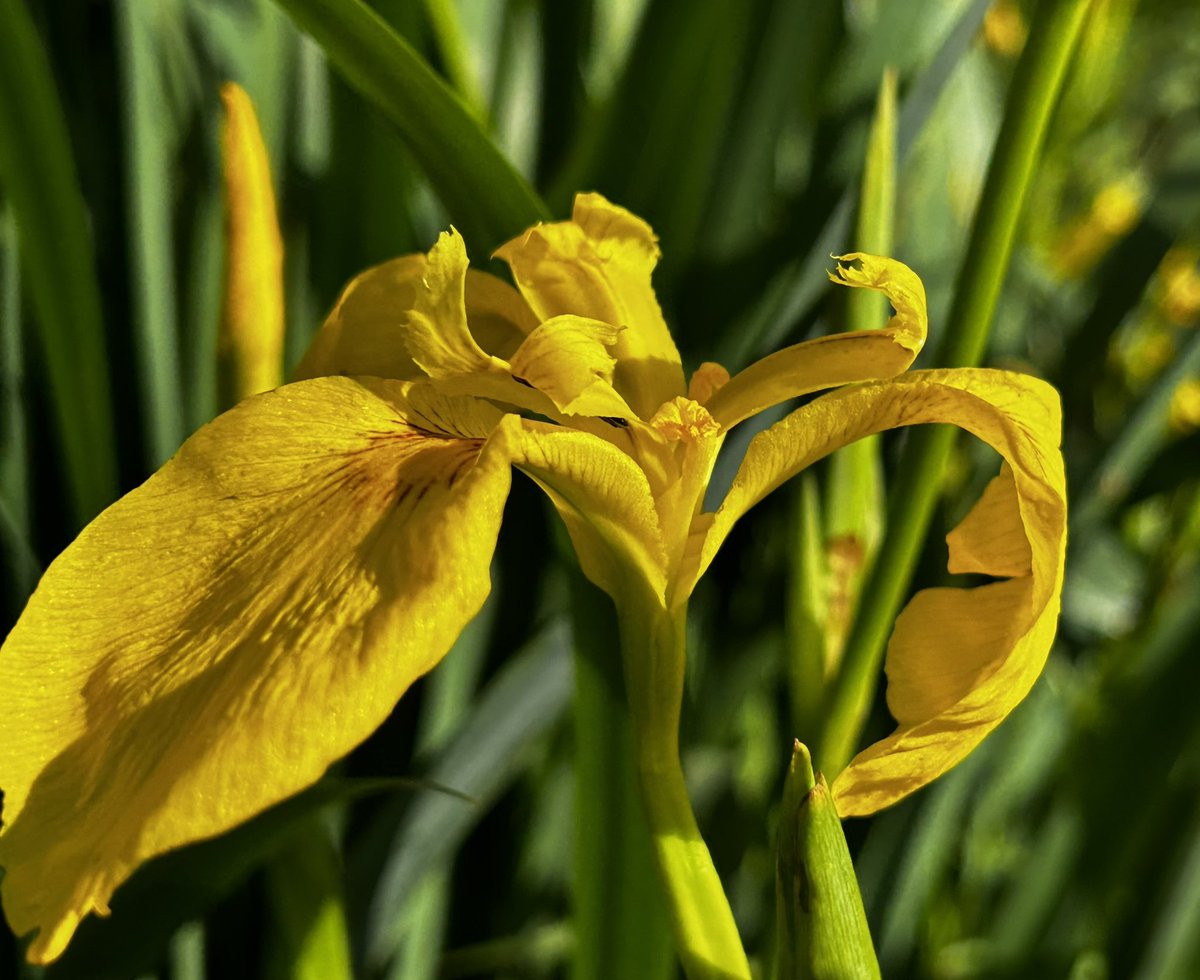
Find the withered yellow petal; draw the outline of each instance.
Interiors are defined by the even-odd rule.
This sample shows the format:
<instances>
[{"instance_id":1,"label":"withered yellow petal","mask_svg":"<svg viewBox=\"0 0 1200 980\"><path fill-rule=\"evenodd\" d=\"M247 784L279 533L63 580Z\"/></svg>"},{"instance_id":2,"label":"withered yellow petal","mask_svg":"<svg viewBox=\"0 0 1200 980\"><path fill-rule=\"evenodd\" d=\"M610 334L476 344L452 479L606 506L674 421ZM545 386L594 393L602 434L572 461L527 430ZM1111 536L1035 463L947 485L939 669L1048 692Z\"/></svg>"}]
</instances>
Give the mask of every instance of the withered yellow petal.
<instances>
[{"instance_id":1,"label":"withered yellow petal","mask_svg":"<svg viewBox=\"0 0 1200 980\"><path fill-rule=\"evenodd\" d=\"M596 435L509 415L502 422L491 442L519 469L532 478L550 495L570 534L584 575L620 603L636 591L640 602L648 594L661 602L666 591L665 550L650 486L642 469L625 453Z\"/></svg>"},{"instance_id":2,"label":"withered yellow petal","mask_svg":"<svg viewBox=\"0 0 1200 980\"><path fill-rule=\"evenodd\" d=\"M495 254L509 263L518 287L541 321L568 313L624 327L613 350L618 362L614 381L617 390L641 418L648 419L660 404L686 391L678 353L665 322L651 284L651 274L659 255L657 239L646 222L594 193L577 195L572 221L539 225L501 247Z\"/></svg>"},{"instance_id":3,"label":"withered yellow petal","mask_svg":"<svg viewBox=\"0 0 1200 980\"><path fill-rule=\"evenodd\" d=\"M423 380L427 375L414 363L407 344L408 312L417 306L417 290L425 290L426 255L416 254L394 259L361 273L346 286L294 374L299 379L336 375L374 376L404 380ZM485 272L467 268L464 283L465 316L472 339L485 354L507 359L538 322L515 288Z\"/></svg>"},{"instance_id":4,"label":"withered yellow petal","mask_svg":"<svg viewBox=\"0 0 1200 980\"><path fill-rule=\"evenodd\" d=\"M514 354L510 365L513 376L546 394L558 410L568 415L605 416L627 419L634 413L612 386L615 361L610 351L622 329L603 322L576 316L562 315L547 320L531 332Z\"/></svg>"},{"instance_id":5,"label":"withered yellow petal","mask_svg":"<svg viewBox=\"0 0 1200 980\"><path fill-rule=\"evenodd\" d=\"M996 449L1007 465L950 540L953 570L1011 577L973 589L932 589L918 594L899 618L887 652L888 704L899 725L895 733L859 754L835 782L834 795L842 815L871 814L921 787L960 761L1024 698L1045 664L1057 623L1066 533L1066 500L1062 458L1058 448L1061 423L1057 393L1043 381L999 370L920 371L891 380L857 385L832 392L799 409L753 440L735 482L720 510L697 520L693 532L694 576L701 574L735 521L766 494L816 460L858 438L898 426L945 422L965 429Z\"/></svg>"},{"instance_id":6,"label":"withered yellow petal","mask_svg":"<svg viewBox=\"0 0 1200 980\"><path fill-rule=\"evenodd\" d=\"M227 245L224 308L218 343L224 399L228 404L279 385L282 371L284 328L283 253L269 163L253 106L245 90L233 83L226 83L220 91L225 111L222 139Z\"/></svg>"},{"instance_id":7,"label":"withered yellow petal","mask_svg":"<svg viewBox=\"0 0 1200 980\"><path fill-rule=\"evenodd\" d=\"M428 387L371 379L325 378L293 384L247 400L195 434L158 473L107 510L53 563L0 652L0 786L5 794L0 850L3 908L16 934L39 930L29 950L32 962L49 962L61 953L82 916L104 910L111 894L139 863L168 849L221 832L310 784L379 725L408 686L442 657L489 591L489 564L510 480L508 462L483 439L500 417L485 406L442 397Z\"/></svg>"},{"instance_id":8,"label":"withered yellow petal","mask_svg":"<svg viewBox=\"0 0 1200 980\"><path fill-rule=\"evenodd\" d=\"M889 378L907 371L926 340L927 322L925 293L919 277L908 267L892 259L859 252L839 257L840 261L858 265L840 265L829 277L837 284L879 291L887 296L896 311L882 330L863 330L831 335L788 347L759 360L737 374L710 398L706 407L726 429L771 406L808 393L853 382Z\"/></svg>"}]
</instances>

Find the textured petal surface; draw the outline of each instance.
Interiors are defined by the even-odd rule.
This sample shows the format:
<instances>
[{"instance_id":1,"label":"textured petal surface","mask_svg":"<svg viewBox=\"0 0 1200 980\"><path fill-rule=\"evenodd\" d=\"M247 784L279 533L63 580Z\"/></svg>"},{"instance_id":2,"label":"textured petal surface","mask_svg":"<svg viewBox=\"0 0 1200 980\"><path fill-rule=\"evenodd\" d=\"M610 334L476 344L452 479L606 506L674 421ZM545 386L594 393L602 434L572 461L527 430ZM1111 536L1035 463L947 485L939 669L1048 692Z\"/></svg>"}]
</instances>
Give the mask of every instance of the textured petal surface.
<instances>
[{"instance_id":1,"label":"textured petal surface","mask_svg":"<svg viewBox=\"0 0 1200 980\"><path fill-rule=\"evenodd\" d=\"M376 376L404 380L423 380L426 374L413 362L406 340L408 313L416 305L418 288L423 290L427 256L418 254L394 259L361 273L346 287L295 372L296 379L336 375ZM531 310L514 288L487 273L467 268L464 287L465 313L472 336L485 353L506 359L538 324Z\"/></svg>"},{"instance_id":2,"label":"textured petal surface","mask_svg":"<svg viewBox=\"0 0 1200 980\"><path fill-rule=\"evenodd\" d=\"M391 381L328 378L294 384L247 400L195 434L162 470L106 511L53 563L0 652L0 786L5 794L0 856L4 911L17 934L39 929L29 954L38 963L60 955L82 915L104 910L110 894L139 863L170 848L221 832L311 783L380 724L407 687L441 658L489 591L489 564L510 479L507 461L484 440L500 416L488 407Z\"/></svg>"},{"instance_id":3,"label":"textured petal surface","mask_svg":"<svg viewBox=\"0 0 1200 980\"><path fill-rule=\"evenodd\" d=\"M636 588L642 597L647 590L661 602L666 589L665 553L653 497L645 474L627 454L597 436L563 427L507 416L493 441L517 467L535 480L550 495L571 536L584 575L619 602Z\"/></svg>"},{"instance_id":4,"label":"textured petal surface","mask_svg":"<svg viewBox=\"0 0 1200 980\"><path fill-rule=\"evenodd\" d=\"M925 292L919 278L908 267L892 259L861 253L852 253L838 258L858 265L840 265L830 277L836 284L875 290L886 295L896 311L883 330L867 330L831 335L788 347L762 359L743 370L712 395L705 405L726 429L770 406L804 394L849 383L893 377L907 370L925 343L927 326Z\"/></svg>"},{"instance_id":5,"label":"textured petal surface","mask_svg":"<svg viewBox=\"0 0 1200 980\"><path fill-rule=\"evenodd\" d=\"M651 284L651 274L659 255L656 238L647 223L596 194L577 195L572 221L539 225L501 247L495 254L509 263L517 285L541 321L569 313L625 328L613 348L618 362L615 375L616 388L642 419L649 419L660 404L686 391L679 356L664 320Z\"/></svg>"},{"instance_id":6,"label":"textured petal surface","mask_svg":"<svg viewBox=\"0 0 1200 980\"><path fill-rule=\"evenodd\" d=\"M834 794L842 815L871 814L921 787L960 761L1023 699L1043 668L1056 629L1062 580L1066 527L1065 484L1059 442L1061 423L1057 394L1047 384L1026 376L991 370L920 371L891 381L864 384L839 390L808 404L754 439L722 508L696 521L691 549L700 575L736 520L770 491L830 451L866 435L903 425L950 422L995 447L1007 465L951 539L951 569L1010 577L972 589L933 589L918 593L899 617L887 652L888 704L899 725L895 733L860 753L834 783Z\"/></svg>"},{"instance_id":7,"label":"textured petal surface","mask_svg":"<svg viewBox=\"0 0 1200 980\"><path fill-rule=\"evenodd\" d=\"M565 315L547 320L532 332L513 356L511 367L513 375L547 395L558 410L569 415L606 416L627 419L634 413L612 386L613 373L616 362L609 349L617 340L621 329L597 320Z\"/></svg>"}]
</instances>

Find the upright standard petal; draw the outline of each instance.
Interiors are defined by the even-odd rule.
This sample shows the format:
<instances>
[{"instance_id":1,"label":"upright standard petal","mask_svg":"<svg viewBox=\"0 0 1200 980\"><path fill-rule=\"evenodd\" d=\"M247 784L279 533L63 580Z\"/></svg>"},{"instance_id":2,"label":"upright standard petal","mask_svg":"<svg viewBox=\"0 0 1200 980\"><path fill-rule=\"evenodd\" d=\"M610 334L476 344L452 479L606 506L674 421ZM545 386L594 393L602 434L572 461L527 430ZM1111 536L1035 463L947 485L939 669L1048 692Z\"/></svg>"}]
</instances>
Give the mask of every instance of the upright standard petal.
<instances>
[{"instance_id":1,"label":"upright standard petal","mask_svg":"<svg viewBox=\"0 0 1200 980\"><path fill-rule=\"evenodd\" d=\"M758 361L737 374L711 396L706 407L726 429L770 406L814 391L860 381L890 378L907 370L923 346L928 331L924 287L915 272L896 260L862 253L853 253L838 257L840 261L859 265L839 265L829 278L839 285L876 290L886 295L896 312L882 330L864 330L831 335L788 347Z\"/></svg>"},{"instance_id":2,"label":"upright standard petal","mask_svg":"<svg viewBox=\"0 0 1200 980\"><path fill-rule=\"evenodd\" d=\"M834 783L834 795L843 816L873 813L928 783L960 761L1025 697L1044 665L1056 628L1062 582L1066 527L1066 500L1062 458L1058 448L1061 424L1057 393L1042 381L1009 372L965 369L917 372L898 379L845 388L815 400L754 439L729 494L719 510L698 520L693 531L694 578L703 572L735 521L769 492L812 463L850 441L894 427L925 423L950 423L965 429L997 449L1006 465L971 514L950 537L951 571L1004 576L1003 580L969 589L931 589L918 593L899 618L887 651L888 704L899 725L893 734L859 754Z\"/></svg>"},{"instance_id":3,"label":"upright standard petal","mask_svg":"<svg viewBox=\"0 0 1200 980\"><path fill-rule=\"evenodd\" d=\"M662 402L685 393L684 378L678 354L651 286L651 274L659 255L656 236L645 222L597 194L577 195L571 222L538 225L500 248L495 254L509 263L519 288L541 321L568 313L624 327L613 349L617 359L615 387L642 419L649 419Z\"/></svg>"},{"instance_id":4,"label":"upright standard petal","mask_svg":"<svg viewBox=\"0 0 1200 980\"><path fill-rule=\"evenodd\" d=\"M221 832L310 784L379 725L408 686L442 657L489 591L489 564L510 480L508 462L485 441L500 415L483 404L442 397L428 387L388 381L327 378L290 385L245 401L194 435L164 468L97 518L51 566L0 653L0 787L5 793L0 849L3 907L15 933L38 932L28 952L33 963L59 956L83 915L104 911L112 891L143 861L176 846Z\"/></svg>"},{"instance_id":5,"label":"upright standard petal","mask_svg":"<svg viewBox=\"0 0 1200 980\"><path fill-rule=\"evenodd\" d=\"M510 367L515 378L541 391L549 397L557 409L565 414L628 419L634 414L613 386L613 374L616 360L608 350L617 340L621 329L609 324L576 316L564 315L547 320L530 334L513 356Z\"/></svg>"},{"instance_id":6,"label":"upright standard petal","mask_svg":"<svg viewBox=\"0 0 1200 980\"><path fill-rule=\"evenodd\" d=\"M427 376L413 361L407 340L408 312L416 306L418 289L425 289L426 255L416 254L394 259L361 273L347 285L294 374L299 379L336 375L376 376L404 380L421 380ZM483 271L467 268L463 287L464 309L472 338L485 354L508 358L538 323L532 311L513 287Z\"/></svg>"}]
</instances>

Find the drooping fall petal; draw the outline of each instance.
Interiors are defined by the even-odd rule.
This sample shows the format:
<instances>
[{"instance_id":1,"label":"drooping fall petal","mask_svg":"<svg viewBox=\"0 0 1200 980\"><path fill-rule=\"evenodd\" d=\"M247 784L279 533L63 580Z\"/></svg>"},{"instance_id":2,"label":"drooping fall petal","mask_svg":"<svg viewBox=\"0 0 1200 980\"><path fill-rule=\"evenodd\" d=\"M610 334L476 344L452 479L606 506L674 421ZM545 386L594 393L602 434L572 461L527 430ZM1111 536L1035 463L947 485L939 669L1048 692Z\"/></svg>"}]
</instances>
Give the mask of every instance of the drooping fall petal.
<instances>
[{"instance_id":1,"label":"drooping fall petal","mask_svg":"<svg viewBox=\"0 0 1200 980\"><path fill-rule=\"evenodd\" d=\"M709 411L726 429L764 409L801 395L854 382L890 378L907 370L925 343L927 326L925 293L920 279L908 267L892 259L860 253L839 256L840 262L855 262L859 265L841 265L829 276L833 282L851 287L873 289L886 295L896 311L883 330L863 330L831 335L788 347L759 360L737 374L711 396L707 404Z\"/></svg>"},{"instance_id":2,"label":"drooping fall petal","mask_svg":"<svg viewBox=\"0 0 1200 980\"><path fill-rule=\"evenodd\" d=\"M1009 372L967 369L917 372L893 380L859 385L830 393L799 409L753 440L735 482L720 510L696 521L689 552L695 562L690 581L701 575L733 524L753 505L800 470L848 442L892 427L926 423L950 423L965 429L996 449L1007 465L951 539L951 571L981 572L1006 579L971 589L930 589L918 594L900 616L887 653L888 704L899 725L895 733L859 754L834 783L834 795L843 816L875 812L926 784L959 762L1025 697L1043 667L1055 630L1061 593L1066 529L1065 482L1058 446L1061 424L1057 393L1042 381Z\"/></svg>"},{"instance_id":3,"label":"drooping fall petal","mask_svg":"<svg viewBox=\"0 0 1200 980\"><path fill-rule=\"evenodd\" d=\"M33 963L58 957L83 915L104 910L113 890L141 862L170 848L221 832L311 783L377 727L407 687L441 658L489 591L489 565L510 481L508 462L485 441L500 416L486 405L441 396L428 387L369 379L327 378L290 385L245 401L194 435L164 468L97 518L51 566L0 653L0 787L5 793L0 849L3 908L16 934L39 930L29 952Z\"/></svg>"},{"instance_id":4,"label":"drooping fall petal","mask_svg":"<svg viewBox=\"0 0 1200 980\"><path fill-rule=\"evenodd\" d=\"M226 205L227 251L225 301L218 341L224 401L230 403L277 386L282 368L284 331L283 256L269 162L253 106L245 90L229 82L220 89L225 109L222 149Z\"/></svg>"},{"instance_id":5,"label":"drooping fall petal","mask_svg":"<svg viewBox=\"0 0 1200 980\"><path fill-rule=\"evenodd\" d=\"M666 589L664 546L653 497L644 472L628 455L596 435L507 415L491 442L519 469L532 478L549 494L570 533L582 570L589 579L620 602L636 589L640 600L648 593L660 602Z\"/></svg>"},{"instance_id":6,"label":"drooping fall petal","mask_svg":"<svg viewBox=\"0 0 1200 980\"><path fill-rule=\"evenodd\" d=\"M657 239L646 222L594 193L577 195L572 221L539 225L501 247L495 254L509 263L518 287L541 321L569 313L623 327L613 351L617 359L615 387L640 417L647 420L662 403L686 391L678 353L651 286L651 274L659 255Z\"/></svg>"}]
</instances>

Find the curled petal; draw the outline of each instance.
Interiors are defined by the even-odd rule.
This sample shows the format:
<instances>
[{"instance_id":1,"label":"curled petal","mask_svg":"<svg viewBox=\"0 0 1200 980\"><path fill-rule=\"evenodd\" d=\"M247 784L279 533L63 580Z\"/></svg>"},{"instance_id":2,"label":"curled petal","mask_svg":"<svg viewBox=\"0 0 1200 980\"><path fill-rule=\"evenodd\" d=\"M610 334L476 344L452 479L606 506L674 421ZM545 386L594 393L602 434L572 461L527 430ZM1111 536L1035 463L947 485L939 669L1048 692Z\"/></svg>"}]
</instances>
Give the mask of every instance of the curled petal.
<instances>
[{"instance_id":1,"label":"curled petal","mask_svg":"<svg viewBox=\"0 0 1200 980\"><path fill-rule=\"evenodd\" d=\"M361 273L347 285L294 374L298 380L333 375L371 376L413 381L426 379L426 374L413 361L408 340L408 312L416 307L418 290L425 289L426 255L416 254L394 259ZM532 312L514 288L487 273L467 268L463 285L464 313L474 347L498 358L507 358L538 324Z\"/></svg>"},{"instance_id":2,"label":"curled petal","mask_svg":"<svg viewBox=\"0 0 1200 980\"><path fill-rule=\"evenodd\" d=\"M486 372L493 367L493 359L478 345L469 328L465 302L465 280L469 265L465 245L456 230L441 233L437 242L427 255L421 282L414 291L413 302L402 312L405 324L404 341L413 360L429 377L436 379Z\"/></svg>"},{"instance_id":3,"label":"curled petal","mask_svg":"<svg viewBox=\"0 0 1200 980\"><path fill-rule=\"evenodd\" d=\"M383 721L407 686L441 659L489 591L489 564L511 476L507 463L484 439L500 416L486 406L441 396L425 387L371 379L325 378L297 383L247 400L195 434L161 470L98 517L51 566L0 652L0 788L5 792L0 857L4 911L17 934L38 930L28 953L34 963L59 956L83 915L105 908L112 891L142 862L171 848L219 833L312 783Z\"/></svg>"},{"instance_id":4,"label":"curled petal","mask_svg":"<svg viewBox=\"0 0 1200 980\"><path fill-rule=\"evenodd\" d=\"M509 263L518 287L541 321L569 313L626 328L618 338L614 350L617 360L615 387L642 419L648 419L662 402L684 393L685 387L679 355L665 323L651 284L651 274L659 255L656 237L645 222L597 194L577 195L572 221L539 225L501 247L495 254Z\"/></svg>"},{"instance_id":5,"label":"curled petal","mask_svg":"<svg viewBox=\"0 0 1200 980\"><path fill-rule=\"evenodd\" d=\"M608 352L619 336L620 329L609 324L576 316L563 315L547 320L532 332L513 356L510 367L515 377L546 394L558 410L568 415L576 414L597 417L628 418L633 416L631 409L614 389L612 383L615 358Z\"/></svg>"},{"instance_id":6,"label":"curled petal","mask_svg":"<svg viewBox=\"0 0 1200 980\"><path fill-rule=\"evenodd\" d=\"M707 408L726 429L771 406L811 392L855 382L893 377L907 370L925 342L927 326L925 294L919 278L910 268L892 259L861 253L852 253L838 258L858 262L858 266L841 266L829 276L833 282L852 287L873 289L886 295L896 311L882 330L867 330L830 335L788 347L761 359L737 374L708 400Z\"/></svg>"},{"instance_id":7,"label":"curled petal","mask_svg":"<svg viewBox=\"0 0 1200 980\"><path fill-rule=\"evenodd\" d=\"M971 589L931 589L918 593L899 618L887 651L888 705L899 724L896 732L859 754L834 783L834 795L842 815L874 813L924 785L960 761L1023 699L1042 670L1055 632L1061 593L1066 530L1066 500L1062 458L1058 448L1061 424L1057 393L1042 381L1008 372L966 369L916 372L894 380L850 386L813 401L754 439L727 498L718 511L696 521L690 544L695 582L736 520L774 488L818 459L855 439L894 427L925 423L950 423L965 429L997 449L1006 465L972 512L949 538L952 569L1005 577L1001 580Z\"/></svg>"}]
</instances>

